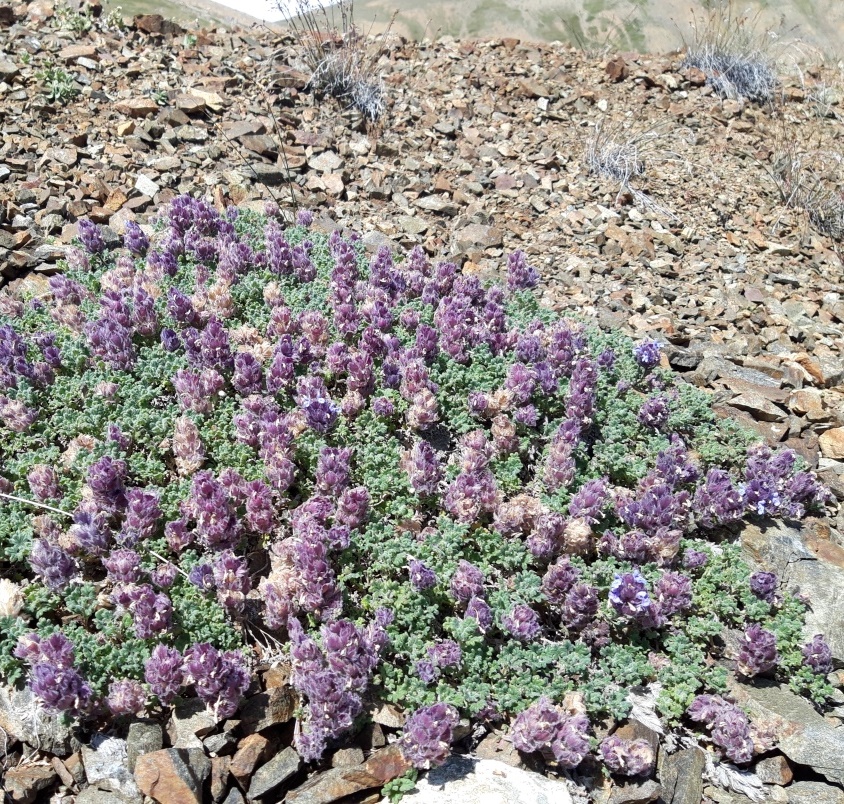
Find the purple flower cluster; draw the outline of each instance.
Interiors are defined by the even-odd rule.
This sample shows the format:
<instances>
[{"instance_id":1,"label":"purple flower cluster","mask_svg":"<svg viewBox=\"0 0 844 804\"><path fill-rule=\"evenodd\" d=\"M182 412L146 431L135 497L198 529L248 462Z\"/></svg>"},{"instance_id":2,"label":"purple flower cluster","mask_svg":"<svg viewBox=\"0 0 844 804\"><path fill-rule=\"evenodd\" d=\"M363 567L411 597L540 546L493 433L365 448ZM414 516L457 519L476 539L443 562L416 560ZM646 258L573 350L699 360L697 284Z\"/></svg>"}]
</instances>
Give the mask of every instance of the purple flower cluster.
<instances>
[{"instance_id":1,"label":"purple flower cluster","mask_svg":"<svg viewBox=\"0 0 844 804\"><path fill-rule=\"evenodd\" d=\"M656 340L648 339L634 346L633 353L634 359L644 369L649 370L659 365L661 350L661 345Z\"/></svg>"},{"instance_id":2,"label":"purple flower cluster","mask_svg":"<svg viewBox=\"0 0 844 804\"><path fill-rule=\"evenodd\" d=\"M775 635L755 623L747 627L744 633L737 657L737 666L740 673L748 677L752 677L772 670L776 665L779 659Z\"/></svg>"},{"instance_id":3,"label":"purple flower cluster","mask_svg":"<svg viewBox=\"0 0 844 804\"><path fill-rule=\"evenodd\" d=\"M652 599L648 591L648 584L637 570L630 573L616 573L609 592L609 600L614 609L621 615L627 617L636 622L644 628L655 628L663 623L663 615L658 604Z\"/></svg>"},{"instance_id":4,"label":"purple flower cluster","mask_svg":"<svg viewBox=\"0 0 844 804\"><path fill-rule=\"evenodd\" d=\"M288 623L293 668L292 681L294 686L307 700L307 720L296 738L296 748L305 761L315 761L321 757L329 742L350 729L363 707L363 696L367 689L381 652L388 640L385 628L393 618L387 610L380 610L373 621L365 628L359 628L349 621L340 619L325 625L321 628L322 648L311 637L307 636L297 618L291 617Z\"/></svg>"},{"instance_id":5,"label":"purple flower cluster","mask_svg":"<svg viewBox=\"0 0 844 804\"><path fill-rule=\"evenodd\" d=\"M588 735L589 722L585 715L580 714L572 715L565 712L561 707L554 706L547 697L543 697L515 717L510 728L510 736L514 745L520 752L531 753L546 748L550 749L555 758L563 768L570 769L577 767L588 754L590 747Z\"/></svg>"},{"instance_id":6,"label":"purple flower cluster","mask_svg":"<svg viewBox=\"0 0 844 804\"><path fill-rule=\"evenodd\" d=\"M832 653L830 646L822 635L815 635L812 640L803 646L802 650L802 654L804 658L804 664L810 668L816 673L825 675L831 672L833 668Z\"/></svg>"},{"instance_id":7,"label":"purple flower cluster","mask_svg":"<svg viewBox=\"0 0 844 804\"><path fill-rule=\"evenodd\" d=\"M51 635L43 638L33 632L21 637L14 652L15 656L25 661L30 667L29 687L49 712L66 713L77 716L87 711L93 703L93 694L91 688L74 667L75 653L73 644L60 632L56 632Z\"/></svg>"},{"instance_id":8,"label":"purple flower cluster","mask_svg":"<svg viewBox=\"0 0 844 804\"><path fill-rule=\"evenodd\" d=\"M250 683L250 675L242 655L235 651L219 651L208 643L199 643L194 645L185 652L182 665L183 683L193 685L199 698L212 710L218 719L230 718L237 710L239 702ZM162 663L166 668L166 660Z\"/></svg>"},{"instance_id":9,"label":"purple flower cluster","mask_svg":"<svg viewBox=\"0 0 844 804\"><path fill-rule=\"evenodd\" d=\"M751 574L749 581L750 589L756 597L769 603L773 603L775 598L778 582L776 574L771 572L759 571Z\"/></svg>"},{"instance_id":10,"label":"purple flower cluster","mask_svg":"<svg viewBox=\"0 0 844 804\"><path fill-rule=\"evenodd\" d=\"M805 515L807 506L823 504L831 499L829 491L819 483L812 473L804 471L795 471L797 456L793 450L787 449L775 453L764 444L748 449L741 490L746 508L757 514L765 516L781 516L799 519Z\"/></svg>"},{"instance_id":11,"label":"purple flower cluster","mask_svg":"<svg viewBox=\"0 0 844 804\"><path fill-rule=\"evenodd\" d=\"M430 706L420 708L409 717L405 725L399 746L404 757L417 768L427 769L443 764L449 756L454 730L459 722L459 716L455 708L444 703L438 702Z\"/></svg>"},{"instance_id":12,"label":"purple flower cluster","mask_svg":"<svg viewBox=\"0 0 844 804\"><path fill-rule=\"evenodd\" d=\"M743 764L751 761L754 754L754 745L751 735L749 718L741 709L720 696L706 695L698 695L686 711L687 716L694 721L702 723L709 729L712 741L723 750L726 757L733 762Z\"/></svg>"},{"instance_id":13,"label":"purple flower cluster","mask_svg":"<svg viewBox=\"0 0 844 804\"><path fill-rule=\"evenodd\" d=\"M613 734L601 741L599 748L599 754L604 763L612 773L627 776L648 776L652 773L655 763L655 757L653 749L648 741L642 738L632 740L628 740Z\"/></svg>"}]
</instances>

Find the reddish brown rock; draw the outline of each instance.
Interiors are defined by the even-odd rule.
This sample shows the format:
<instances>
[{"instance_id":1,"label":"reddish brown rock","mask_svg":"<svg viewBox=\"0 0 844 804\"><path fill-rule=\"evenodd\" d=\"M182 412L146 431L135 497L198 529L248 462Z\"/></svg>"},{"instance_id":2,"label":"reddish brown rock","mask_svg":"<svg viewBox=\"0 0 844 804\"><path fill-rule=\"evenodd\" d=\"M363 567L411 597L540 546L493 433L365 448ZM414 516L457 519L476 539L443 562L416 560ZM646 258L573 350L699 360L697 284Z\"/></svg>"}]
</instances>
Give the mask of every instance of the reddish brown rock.
<instances>
[{"instance_id":1,"label":"reddish brown rock","mask_svg":"<svg viewBox=\"0 0 844 804\"><path fill-rule=\"evenodd\" d=\"M256 767L267 759L270 747L270 740L259 734L255 733L247 736L240 742L238 748L231 761L230 772L242 783L247 781Z\"/></svg>"},{"instance_id":2,"label":"reddish brown rock","mask_svg":"<svg viewBox=\"0 0 844 804\"><path fill-rule=\"evenodd\" d=\"M382 786L388 781L404 774L411 768L411 764L404 758L398 746L394 744L374 754L365 762L354 767L333 768L314 777L303 785L287 794L286 801L290 804L329 804L342 798L368 789Z\"/></svg>"},{"instance_id":3,"label":"reddish brown rock","mask_svg":"<svg viewBox=\"0 0 844 804\"><path fill-rule=\"evenodd\" d=\"M136 783L143 793L155 799L160 804L201 804L203 797L202 788L211 771L211 763L201 749L178 749L170 748L142 755L137 760L134 775Z\"/></svg>"},{"instance_id":4,"label":"reddish brown rock","mask_svg":"<svg viewBox=\"0 0 844 804\"><path fill-rule=\"evenodd\" d=\"M128 116L135 118L141 118L151 114L157 113L159 109L157 102L150 98L145 98L141 97L119 101L113 106L117 111Z\"/></svg>"}]
</instances>

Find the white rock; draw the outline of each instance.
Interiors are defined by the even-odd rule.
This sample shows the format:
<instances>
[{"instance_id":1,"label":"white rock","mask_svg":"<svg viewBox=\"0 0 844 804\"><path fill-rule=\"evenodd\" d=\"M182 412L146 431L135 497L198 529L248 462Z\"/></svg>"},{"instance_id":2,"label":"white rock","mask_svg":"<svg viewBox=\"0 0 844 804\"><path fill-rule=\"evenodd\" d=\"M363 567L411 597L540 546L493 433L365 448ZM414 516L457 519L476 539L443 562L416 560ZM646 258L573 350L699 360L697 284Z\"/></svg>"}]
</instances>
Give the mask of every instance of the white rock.
<instances>
[{"instance_id":1,"label":"white rock","mask_svg":"<svg viewBox=\"0 0 844 804\"><path fill-rule=\"evenodd\" d=\"M135 188L141 194L150 198L153 198L159 190L159 186L150 179L142 174L139 174L136 179Z\"/></svg>"},{"instance_id":2,"label":"white rock","mask_svg":"<svg viewBox=\"0 0 844 804\"><path fill-rule=\"evenodd\" d=\"M572 798L564 782L550 779L536 773L515 768L495 760L483 760L453 755L443 766L431 770L418 782L416 791L407 797L407 801L416 804L572 804Z\"/></svg>"}]
</instances>

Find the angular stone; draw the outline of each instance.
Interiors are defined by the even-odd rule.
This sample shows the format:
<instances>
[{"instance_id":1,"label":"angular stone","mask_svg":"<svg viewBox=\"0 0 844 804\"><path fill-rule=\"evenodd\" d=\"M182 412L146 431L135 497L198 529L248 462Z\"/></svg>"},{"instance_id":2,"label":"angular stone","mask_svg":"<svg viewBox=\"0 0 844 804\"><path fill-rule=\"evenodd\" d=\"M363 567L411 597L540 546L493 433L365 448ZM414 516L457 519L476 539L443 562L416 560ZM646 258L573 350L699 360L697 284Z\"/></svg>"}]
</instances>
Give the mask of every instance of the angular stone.
<instances>
[{"instance_id":1,"label":"angular stone","mask_svg":"<svg viewBox=\"0 0 844 804\"><path fill-rule=\"evenodd\" d=\"M245 175L260 183L263 183L269 186L275 186L289 182L293 179L294 174L288 171L283 164L266 164L258 163L250 165L248 169L245 169Z\"/></svg>"},{"instance_id":2,"label":"angular stone","mask_svg":"<svg viewBox=\"0 0 844 804\"><path fill-rule=\"evenodd\" d=\"M459 249L464 250L473 246L480 246L484 248L502 246L503 239L501 230L494 227L480 224L472 224L456 232L455 236Z\"/></svg>"},{"instance_id":3,"label":"angular stone","mask_svg":"<svg viewBox=\"0 0 844 804\"><path fill-rule=\"evenodd\" d=\"M784 411L776 406L761 394L751 391L738 395L730 401L730 405L741 410L745 410L752 414L755 418L762 421L773 422L782 421L786 415Z\"/></svg>"},{"instance_id":4,"label":"angular stone","mask_svg":"<svg viewBox=\"0 0 844 804\"><path fill-rule=\"evenodd\" d=\"M297 752L291 747L287 747L256 771L251 780L248 793L248 799L253 800L273 791L295 774L299 769L301 761Z\"/></svg>"},{"instance_id":5,"label":"angular stone","mask_svg":"<svg viewBox=\"0 0 844 804\"><path fill-rule=\"evenodd\" d=\"M153 798L160 804L201 804L203 798L202 787L210 773L211 763L201 748L185 749L170 748L142 755L137 761L134 775L137 785L144 794Z\"/></svg>"},{"instance_id":6,"label":"angular stone","mask_svg":"<svg viewBox=\"0 0 844 804\"><path fill-rule=\"evenodd\" d=\"M32 692L27 688L21 690L9 689L0 684L0 728L11 741L17 741L50 754L66 756L79 748L81 744L76 734L75 725L66 725L60 717L39 711ZM32 716L37 712L37 718Z\"/></svg>"},{"instance_id":7,"label":"angular stone","mask_svg":"<svg viewBox=\"0 0 844 804\"><path fill-rule=\"evenodd\" d=\"M746 524L741 534L741 542L744 553L761 569L776 572L790 591L802 593L810 600L810 608L806 615L807 637L819 632L825 635L836 661L844 661L844 550L831 540L828 526L821 520L807 519L798 525L790 526L783 523L769 523L765 525Z\"/></svg>"},{"instance_id":8,"label":"angular stone","mask_svg":"<svg viewBox=\"0 0 844 804\"><path fill-rule=\"evenodd\" d=\"M241 741L231 761L230 772L242 783L248 780L257 765L266 760L270 745L270 741L262 735L255 733L247 736Z\"/></svg>"},{"instance_id":9,"label":"angular stone","mask_svg":"<svg viewBox=\"0 0 844 804\"><path fill-rule=\"evenodd\" d=\"M786 686L760 680L752 685L733 680L729 687L738 704L746 708L752 720L764 731L770 729L777 737L777 748L794 763L808 766L831 782L844 785L844 729L837 728L814 709L810 702L790 691Z\"/></svg>"},{"instance_id":10,"label":"angular stone","mask_svg":"<svg viewBox=\"0 0 844 804\"><path fill-rule=\"evenodd\" d=\"M545 777L532 772L515 768L493 760L482 760L461 756L452 756L441 766L430 771L417 784L417 789L412 796L413 804L516 804L572 804L572 798L564 782Z\"/></svg>"},{"instance_id":11,"label":"angular stone","mask_svg":"<svg viewBox=\"0 0 844 804\"><path fill-rule=\"evenodd\" d=\"M231 757L225 756L218 756L211 758L211 775L210 790L212 799L216 802L220 801L225 795L228 785L230 773Z\"/></svg>"},{"instance_id":12,"label":"angular stone","mask_svg":"<svg viewBox=\"0 0 844 804\"><path fill-rule=\"evenodd\" d=\"M364 752L359 748L354 747L337 750L332 756L331 762L332 768L347 768L356 766L362 764L364 760Z\"/></svg>"},{"instance_id":13,"label":"angular stone","mask_svg":"<svg viewBox=\"0 0 844 804\"><path fill-rule=\"evenodd\" d=\"M495 760L517 768L525 768L525 764L518 750L513 746L512 741L504 738L496 732L490 732L476 747L474 753L481 759Z\"/></svg>"},{"instance_id":14,"label":"angular stone","mask_svg":"<svg viewBox=\"0 0 844 804\"><path fill-rule=\"evenodd\" d=\"M183 142L200 143L207 141L208 137L208 133L206 129L200 127L195 125L182 125L175 129L175 134L178 139Z\"/></svg>"},{"instance_id":15,"label":"angular stone","mask_svg":"<svg viewBox=\"0 0 844 804\"><path fill-rule=\"evenodd\" d=\"M160 187L153 180L142 174L138 174L135 182L134 189L142 195L152 198L159 192Z\"/></svg>"},{"instance_id":16,"label":"angular stone","mask_svg":"<svg viewBox=\"0 0 844 804\"><path fill-rule=\"evenodd\" d=\"M625 60L619 55L608 61L606 65L605 71L610 81L614 82L618 82L624 79L629 73Z\"/></svg>"},{"instance_id":17,"label":"angular stone","mask_svg":"<svg viewBox=\"0 0 844 804\"><path fill-rule=\"evenodd\" d=\"M141 97L118 101L113 107L119 112L133 118L141 118L158 112L159 106L153 99Z\"/></svg>"},{"instance_id":18,"label":"angular stone","mask_svg":"<svg viewBox=\"0 0 844 804\"><path fill-rule=\"evenodd\" d=\"M167 727L167 731L172 747L177 748L200 748L202 744L200 738L207 736L216 726L216 719L199 698L178 701L174 709Z\"/></svg>"},{"instance_id":19,"label":"angular stone","mask_svg":"<svg viewBox=\"0 0 844 804\"><path fill-rule=\"evenodd\" d=\"M43 160L55 161L68 167L75 165L78 160L78 152L75 147L70 146L61 148L58 147L48 148L44 153Z\"/></svg>"},{"instance_id":20,"label":"angular stone","mask_svg":"<svg viewBox=\"0 0 844 804\"><path fill-rule=\"evenodd\" d=\"M753 769L754 772L763 783L784 786L789 784L792 780L794 774L787 760L784 756L778 755L763 759L756 763Z\"/></svg>"},{"instance_id":21,"label":"angular stone","mask_svg":"<svg viewBox=\"0 0 844 804\"><path fill-rule=\"evenodd\" d=\"M460 207L452 201L436 196L425 196L415 201L416 206L426 211L437 213L452 217L459 213Z\"/></svg>"},{"instance_id":22,"label":"angular stone","mask_svg":"<svg viewBox=\"0 0 844 804\"><path fill-rule=\"evenodd\" d=\"M244 798L241 792L236 788L232 788L222 804L244 804Z\"/></svg>"},{"instance_id":23,"label":"angular stone","mask_svg":"<svg viewBox=\"0 0 844 804\"><path fill-rule=\"evenodd\" d=\"M841 788L826 784L822 782L799 781L786 788L788 804L844 804L844 792Z\"/></svg>"},{"instance_id":24,"label":"angular stone","mask_svg":"<svg viewBox=\"0 0 844 804\"><path fill-rule=\"evenodd\" d=\"M822 453L825 457L836 460L844 460L844 427L837 427L826 431L819 436L819 445Z\"/></svg>"},{"instance_id":25,"label":"angular stone","mask_svg":"<svg viewBox=\"0 0 844 804\"><path fill-rule=\"evenodd\" d=\"M647 804L660 798L662 789L660 783L652 779L643 780L633 779L620 784L614 785L609 796L606 800L606 804Z\"/></svg>"},{"instance_id":26,"label":"angular stone","mask_svg":"<svg viewBox=\"0 0 844 804\"><path fill-rule=\"evenodd\" d=\"M241 710L240 715L243 734L249 734L261 731L274 725L285 723L292 719L299 702L298 696L293 688L288 686L270 688L265 692L259 693L248 698Z\"/></svg>"},{"instance_id":27,"label":"angular stone","mask_svg":"<svg viewBox=\"0 0 844 804\"><path fill-rule=\"evenodd\" d=\"M253 152L263 156L268 156L277 154L279 149L274 140L270 135L263 134L257 135L246 135L239 138L244 147Z\"/></svg>"},{"instance_id":28,"label":"angular stone","mask_svg":"<svg viewBox=\"0 0 844 804\"><path fill-rule=\"evenodd\" d=\"M91 45L77 44L68 46L59 51L59 57L66 62L70 62L80 58L97 59L97 51L95 47Z\"/></svg>"},{"instance_id":29,"label":"angular stone","mask_svg":"<svg viewBox=\"0 0 844 804\"><path fill-rule=\"evenodd\" d=\"M206 103L204 99L192 94L181 93L175 97L175 104L176 108L189 114L201 113L206 107Z\"/></svg>"},{"instance_id":30,"label":"angular stone","mask_svg":"<svg viewBox=\"0 0 844 804\"><path fill-rule=\"evenodd\" d=\"M127 767L133 773L138 758L144 754L163 749L163 730L160 724L153 721L136 720L129 725L127 737Z\"/></svg>"},{"instance_id":31,"label":"angular stone","mask_svg":"<svg viewBox=\"0 0 844 804\"><path fill-rule=\"evenodd\" d=\"M3 786L0 790L4 790L10 801L16 804L32 804L40 792L46 790L58 781L58 776L52 765L28 765L24 764L5 770L3 777Z\"/></svg>"},{"instance_id":32,"label":"angular stone","mask_svg":"<svg viewBox=\"0 0 844 804\"><path fill-rule=\"evenodd\" d=\"M695 747L665 756L659 767L659 777L662 787L661 797L668 804L699 804L702 798L702 793L704 785L703 776L706 764L705 753L702 749Z\"/></svg>"},{"instance_id":33,"label":"angular stone","mask_svg":"<svg viewBox=\"0 0 844 804\"><path fill-rule=\"evenodd\" d=\"M310 158L307 163L309 167L322 173L333 173L343 166L343 159L333 151L328 150Z\"/></svg>"},{"instance_id":34,"label":"angular stone","mask_svg":"<svg viewBox=\"0 0 844 804\"><path fill-rule=\"evenodd\" d=\"M128 765L127 741L116 737L102 737L98 735L92 739L91 745L82 745L82 759L87 780L90 785L115 793L128 800L140 798L139 791Z\"/></svg>"},{"instance_id":35,"label":"angular stone","mask_svg":"<svg viewBox=\"0 0 844 804\"><path fill-rule=\"evenodd\" d=\"M209 735L202 742L207 752L218 755L218 756L232 754L236 749L238 743L238 739L232 731L225 731L221 733Z\"/></svg>"},{"instance_id":36,"label":"angular stone","mask_svg":"<svg viewBox=\"0 0 844 804\"><path fill-rule=\"evenodd\" d=\"M10 80L19 73L18 67L13 63L4 59L0 59L0 79L6 81Z\"/></svg>"}]
</instances>

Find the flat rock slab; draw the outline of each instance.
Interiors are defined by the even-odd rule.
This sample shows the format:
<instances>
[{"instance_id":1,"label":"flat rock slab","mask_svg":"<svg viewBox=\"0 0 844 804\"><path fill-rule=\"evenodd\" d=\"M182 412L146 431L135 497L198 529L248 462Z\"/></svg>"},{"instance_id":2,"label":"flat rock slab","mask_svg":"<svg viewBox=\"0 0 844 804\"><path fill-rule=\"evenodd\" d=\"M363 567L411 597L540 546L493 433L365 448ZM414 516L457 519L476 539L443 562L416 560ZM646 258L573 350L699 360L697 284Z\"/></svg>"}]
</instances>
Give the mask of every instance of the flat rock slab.
<instances>
[{"instance_id":1,"label":"flat rock slab","mask_svg":"<svg viewBox=\"0 0 844 804\"><path fill-rule=\"evenodd\" d=\"M417 784L417 790L407 798L415 804L517 804L571 804L572 798L565 784L494 760L483 760L453 755L445 764L428 772Z\"/></svg>"},{"instance_id":2,"label":"flat rock slab","mask_svg":"<svg viewBox=\"0 0 844 804\"><path fill-rule=\"evenodd\" d=\"M288 747L260 767L252 777L247 797L251 801L261 797L271 792L280 786L297 772L301 764L299 755L292 747Z\"/></svg>"},{"instance_id":3,"label":"flat rock slab","mask_svg":"<svg viewBox=\"0 0 844 804\"><path fill-rule=\"evenodd\" d=\"M746 524L741 535L742 548L750 560L764 570L776 572L790 591L799 592L810 600L810 608L806 616L808 636L821 632L829 642L834 658L844 662L844 550L829 539L828 525L817 520L806 520L799 525L792 527L779 522L762 525Z\"/></svg>"},{"instance_id":4,"label":"flat rock slab","mask_svg":"<svg viewBox=\"0 0 844 804\"><path fill-rule=\"evenodd\" d=\"M817 712L808 701L792 692L784 685L761 681L753 685L733 681L730 686L738 704L745 708L753 721L764 730L770 729L778 738L777 748L794 763L808 766L831 782L844 785L844 729L836 727Z\"/></svg>"}]
</instances>

